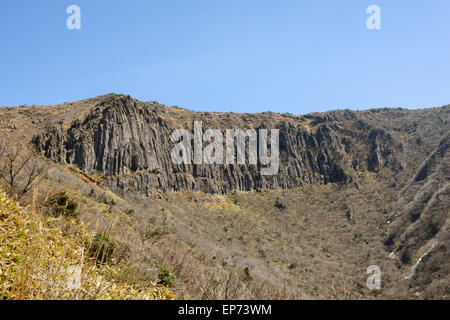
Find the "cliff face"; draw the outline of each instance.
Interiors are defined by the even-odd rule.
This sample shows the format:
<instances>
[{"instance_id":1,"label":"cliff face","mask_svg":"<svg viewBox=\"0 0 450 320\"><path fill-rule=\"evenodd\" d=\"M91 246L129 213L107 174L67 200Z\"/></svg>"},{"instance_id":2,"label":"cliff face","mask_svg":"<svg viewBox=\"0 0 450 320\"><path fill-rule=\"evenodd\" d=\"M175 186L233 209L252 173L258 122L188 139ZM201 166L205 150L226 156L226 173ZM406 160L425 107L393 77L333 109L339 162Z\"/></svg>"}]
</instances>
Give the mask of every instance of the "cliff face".
<instances>
[{"instance_id":1,"label":"cliff face","mask_svg":"<svg viewBox=\"0 0 450 320\"><path fill-rule=\"evenodd\" d=\"M407 285L411 295L424 292L430 297L448 297L450 266L448 258L450 240L450 156L450 106L423 110L379 109L357 112L345 110L299 116L272 113L248 114L195 112L175 107L137 101L128 96L114 94L61 105L6 108L0 110L0 140L27 148L30 140L40 153L56 162L74 165L92 176L100 175L109 187L101 189L121 193L125 208L132 208L135 213L129 217L139 225L144 221L161 219L161 225L173 227L180 240L195 243L203 254L221 257L220 261L244 268L250 260L263 269L272 261L282 261L293 275L301 277L309 270L316 270L316 279L322 279L325 271L333 275L346 272L353 283L358 272L367 275L360 261L384 265L383 273L398 280L385 283L387 287ZM193 138L194 123L202 121L203 132L209 129L219 129L224 138L228 129L279 129L279 173L272 175L263 175L260 170L266 164L221 164L217 165L175 164L170 154L177 143L170 140L175 129L186 129ZM83 186L81 193L88 194L100 179L92 179L93 183L76 182L74 189ZM233 193L224 196L213 196L197 193L162 193L158 191L176 191L185 189L217 194ZM256 192L232 193L236 190L249 191L262 189L287 189ZM328 268L316 269L318 260L322 266L332 261ZM266 274L287 274L277 269ZM236 249L241 250L241 258L235 258ZM138 235L141 229L137 228L131 232ZM59 175L51 177L59 184ZM299 267L290 269L294 261ZM230 227L229 220L236 222Z\"/></svg>"},{"instance_id":2,"label":"cliff face","mask_svg":"<svg viewBox=\"0 0 450 320\"><path fill-rule=\"evenodd\" d=\"M47 157L61 163L74 164L86 172L98 171L104 175L110 186L123 192L133 192L147 197L155 189L170 191L185 189L202 191L208 193L228 193L234 190L250 190L266 188L293 188L305 183L323 183L334 182L342 184L354 181L360 171L374 171L387 167L396 172L403 170L401 159L403 150L402 144L386 131L382 124L372 120L362 112L340 111L302 116L284 115L270 113L256 114L204 113L165 107L156 103L142 103L127 96L110 95L102 98L83 117L50 125L44 132L34 137L33 144ZM170 139L173 130L183 128L192 132L194 121L203 121L203 130L218 129L224 133L226 129L279 129L280 165L278 175L264 176L260 174L261 164L256 165L221 165L175 165L171 158L171 151L175 144Z\"/></svg>"}]
</instances>

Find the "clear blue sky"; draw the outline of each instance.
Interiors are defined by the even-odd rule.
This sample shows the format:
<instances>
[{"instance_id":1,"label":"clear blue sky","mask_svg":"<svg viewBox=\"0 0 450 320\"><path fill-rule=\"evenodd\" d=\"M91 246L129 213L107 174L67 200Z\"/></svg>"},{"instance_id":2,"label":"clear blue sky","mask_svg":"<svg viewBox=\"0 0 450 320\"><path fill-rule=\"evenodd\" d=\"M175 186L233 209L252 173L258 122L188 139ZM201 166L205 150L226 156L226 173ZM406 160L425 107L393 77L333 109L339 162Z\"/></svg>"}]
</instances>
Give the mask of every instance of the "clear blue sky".
<instances>
[{"instance_id":1,"label":"clear blue sky","mask_svg":"<svg viewBox=\"0 0 450 320\"><path fill-rule=\"evenodd\" d=\"M143 101L153 101L198 110L246 112L272 111L299 114L340 108L361 109L373 107L399 107L414 108L439 106L450 103L450 0L317 0L313 1L289 0L130 0L40 0L0 1L0 106L63 103L113 92L128 94ZM366 8L374 3L381 8L382 31L371 31L366 28ZM81 7L81 30L67 30L66 25L66 9L71 3Z\"/></svg>"}]
</instances>

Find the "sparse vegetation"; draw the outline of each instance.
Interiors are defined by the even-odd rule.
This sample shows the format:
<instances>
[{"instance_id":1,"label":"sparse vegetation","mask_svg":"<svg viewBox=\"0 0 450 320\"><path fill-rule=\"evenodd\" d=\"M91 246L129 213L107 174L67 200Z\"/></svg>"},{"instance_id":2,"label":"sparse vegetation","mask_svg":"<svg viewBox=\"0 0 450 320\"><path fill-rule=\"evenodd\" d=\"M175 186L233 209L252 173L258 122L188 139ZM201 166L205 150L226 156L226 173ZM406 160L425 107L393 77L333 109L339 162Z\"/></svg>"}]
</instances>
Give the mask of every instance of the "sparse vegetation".
<instances>
[{"instance_id":1,"label":"sparse vegetation","mask_svg":"<svg viewBox=\"0 0 450 320\"><path fill-rule=\"evenodd\" d=\"M157 175L160 174L160 170L157 168L155 168L149 171L151 172L149 173Z\"/></svg>"},{"instance_id":2,"label":"sparse vegetation","mask_svg":"<svg viewBox=\"0 0 450 320\"><path fill-rule=\"evenodd\" d=\"M123 248L119 248L122 246L118 242L110 237L105 233L99 233L89 242L85 243L85 245L88 249L88 253L90 257L95 257L98 264L107 263L111 263L114 256L118 256L118 251L125 250L127 249Z\"/></svg>"},{"instance_id":3,"label":"sparse vegetation","mask_svg":"<svg viewBox=\"0 0 450 320\"><path fill-rule=\"evenodd\" d=\"M45 172L45 166L37 159L37 155L31 151L24 151L17 147L11 147L0 141L0 180L6 189L9 196L19 199L25 195L33 186L37 182L42 178Z\"/></svg>"},{"instance_id":4,"label":"sparse vegetation","mask_svg":"<svg viewBox=\"0 0 450 320\"><path fill-rule=\"evenodd\" d=\"M172 274L169 269L161 265L156 265L156 266L158 270L158 276L159 280L158 284L168 287L174 286L173 285L175 281L175 277Z\"/></svg>"},{"instance_id":5,"label":"sparse vegetation","mask_svg":"<svg viewBox=\"0 0 450 320\"><path fill-rule=\"evenodd\" d=\"M56 217L63 216L67 217L76 218L79 216L79 212L77 212L78 204L70 198L65 192L61 192L48 201L45 205L48 209L50 213Z\"/></svg>"},{"instance_id":6,"label":"sparse vegetation","mask_svg":"<svg viewBox=\"0 0 450 320\"><path fill-rule=\"evenodd\" d=\"M287 208L285 204L281 202L281 201L278 197L276 198L275 207L281 210L283 210Z\"/></svg>"},{"instance_id":7,"label":"sparse vegetation","mask_svg":"<svg viewBox=\"0 0 450 320\"><path fill-rule=\"evenodd\" d=\"M20 206L4 194L0 194L0 299L168 299L173 299L174 295L169 290L150 281L143 286L118 281L120 272L126 265L111 266L107 265L98 266L83 254L84 250L84 244L91 236L85 227L80 226L71 219L61 221L61 218L45 217ZM81 272L80 277L75 280L75 286L70 286L73 281L69 269L79 267ZM72 235L63 235L60 229L61 222L72 229Z\"/></svg>"},{"instance_id":8,"label":"sparse vegetation","mask_svg":"<svg viewBox=\"0 0 450 320\"><path fill-rule=\"evenodd\" d=\"M158 122L164 130L191 124L192 115L189 111L132 101L122 95L110 95L62 107L29 107L25 112L1 108L0 127L3 140L15 146L0 155L1 185L8 194L30 208L14 215L0 213L1 266L0 283L3 299L66 299L172 298L172 293L162 285L170 286L182 299L287 299L310 298L354 299L404 298L423 291L419 298L448 297L448 247L446 229L448 214L448 156L445 127L435 127L437 112L440 125L448 122L449 107L416 111L400 110L340 111L302 116L268 114L247 116L244 120L240 115L208 116L210 123L237 127L241 125L277 125L283 134L280 173L277 177L262 176L256 165L219 166L212 171L202 167L174 168L173 176L158 169L146 170L154 161L145 157L139 149L118 143L118 150L109 150L105 144L105 153L91 169L84 154L67 147L87 147L95 138L90 130L99 126L97 120L105 120L105 128L114 123L100 112L107 106L112 114L125 103L140 112L143 131ZM371 293L365 286L366 277L365 268L370 264L379 265L383 272L383 290ZM67 267L82 264L82 292L65 289ZM49 160L33 153L28 161L29 142L34 135L33 146L53 160L51 168L38 175L31 164L44 165ZM434 240L440 242L419 264L416 275L407 282L404 278L421 255L425 244ZM65 126L69 126L75 137L66 137ZM169 168L157 158L159 168ZM33 120L40 126L28 126ZM61 122L54 126L54 118Z\"/></svg>"}]
</instances>

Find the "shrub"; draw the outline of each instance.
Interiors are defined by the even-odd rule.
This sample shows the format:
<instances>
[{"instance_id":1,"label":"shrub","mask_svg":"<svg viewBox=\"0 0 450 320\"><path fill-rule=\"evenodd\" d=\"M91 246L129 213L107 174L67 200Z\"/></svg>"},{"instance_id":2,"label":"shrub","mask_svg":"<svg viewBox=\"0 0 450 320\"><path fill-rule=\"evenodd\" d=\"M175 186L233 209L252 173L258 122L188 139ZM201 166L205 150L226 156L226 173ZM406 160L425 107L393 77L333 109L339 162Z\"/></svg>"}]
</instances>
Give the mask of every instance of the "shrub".
<instances>
[{"instance_id":1,"label":"shrub","mask_svg":"<svg viewBox=\"0 0 450 320\"><path fill-rule=\"evenodd\" d=\"M245 267L244 270L244 274L243 281L248 281L252 280L252 277L251 276L249 267Z\"/></svg>"},{"instance_id":2,"label":"shrub","mask_svg":"<svg viewBox=\"0 0 450 320\"><path fill-rule=\"evenodd\" d=\"M249 172L253 175L253 176L258 175L257 166L253 164L250 164L248 167Z\"/></svg>"},{"instance_id":3,"label":"shrub","mask_svg":"<svg viewBox=\"0 0 450 320\"><path fill-rule=\"evenodd\" d=\"M107 198L103 195L100 197L100 201L105 204L108 204L108 202Z\"/></svg>"},{"instance_id":4,"label":"shrub","mask_svg":"<svg viewBox=\"0 0 450 320\"><path fill-rule=\"evenodd\" d=\"M158 277L159 281L158 284L168 287L170 287L174 284L175 280L175 278L171 273L169 269L161 265L156 265L156 266L158 269Z\"/></svg>"},{"instance_id":5,"label":"shrub","mask_svg":"<svg viewBox=\"0 0 450 320\"><path fill-rule=\"evenodd\" d=\"M110 237L105 233L97 233L90 243L84 244L87 248L88 254L90 257L95 259L98 264L110 263L117 262L125 258L129 252L129 248L123 244Z\"/></svg>"},{"instance_id":6,"label":"shrub","mask_svg":"<svg viewBox=\"0 0 450 320\"><path fill-rule=\"evenodd\" d=\"M62 216L76 218L80 215L77 211L78 207L77 203L71 199L69 197L65 192L61 192L48 201L45 205L50 211L51 214L56 217Z\"/></svg>"},{"instance_id":7,"label":"shrub","mask_svg":"<svg viewBox=\"0 0 450 320\"><path fill-rule=\"evenodd\" d=\"M411 251L410 247L406 247L404 251L401 256L401 259L402 263L407 265L411 264L412 259L411 252Z\"/></svg>"},{"instance_id":8,"label":"shrub","mask_svg":"<svg viewBox=\"0 0 450 320\"><path fill-rule=\"evenodd\" d=\"M287 205L285 205L281 202L279 198L276 198L276 200L275 207L281 210L288 208L285 206Z\"/></svg>"},{"instance_id":9,"label":"shrub","mask_svg":"<svg viewBox=\"0 0 450 320\"><path fill-rule=\"evenodd\" d=\"M155 174L156 175L160 174L160 170L157 168L153 169L149 172L152 174Z\"/></svg>"},{"instance_id":10,"label":"shrub","mask_svg":"<svg viewBox=\"0 0 450 320\"><path fill-rule=\"evenodd\" d=\"M289 265L288 268L290 270L297 268L297 264L295 263L293 263Z\"/></svg>"},{"instance_id":11,"label":"shrub","mask_svg":"<svg viewBox=\"0 0 450 320\"><path fill-rule=\"evenodd\" d=\"M388 247L390 247L394 245L395 235L396 234L390 234L386 240L385 239L384 245Z\"/></svg>"}]
</instances>

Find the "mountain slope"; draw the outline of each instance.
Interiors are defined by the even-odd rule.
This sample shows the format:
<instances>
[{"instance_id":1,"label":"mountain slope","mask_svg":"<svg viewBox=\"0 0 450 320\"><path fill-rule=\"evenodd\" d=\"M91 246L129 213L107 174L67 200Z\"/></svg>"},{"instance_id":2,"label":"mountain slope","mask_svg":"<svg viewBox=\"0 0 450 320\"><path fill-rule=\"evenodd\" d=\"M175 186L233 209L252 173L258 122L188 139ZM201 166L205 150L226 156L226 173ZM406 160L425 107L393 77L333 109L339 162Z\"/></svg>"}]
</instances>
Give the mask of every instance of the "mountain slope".
<instances>
[{"instance_id":1,"label":"mountain slope","mask_svg":"<svg viewBox=\"0 0 450 320\"><path fill-rule=\"evenodd\" d=\"M85 256L84 240L88 238L88 231L83 227L78 226L72 221L67 221L39 215L31 210L21 207L4 194L0 193L0 296L1 300L20 299L103 299L172 299L173 295L169 290L153 283L147 283L145 287L138 287L122 281L118 275L121 267L96 266L94 262ZM68 235L61 231L61 227L65 222L72 230L72 234ZM75 268L79 268L79 279L76 278Z\"/></svg>"},{"instance_id":2,"label":"mountain slope","mask_svg":"<svg viewBox=\"0 0 450 320\"><path fill-rule=\"evenodd\" d=\"M30 143L45 157L58 164L50 171L49 178L89 199L92 190L106 196L113 191L122 211L134 209L116 235L135 249L135 259L145 272L146 260L158 259L176 270L185 283L178 290L179 296L205 298L211 288L202 274L194 275L193 269L218 271L217 279L225 283L228 270L237 273L236 286L243 287L242 297L266 298L256 286L263 282L280 291L267 291L267 295L277 295L287 287L294 297L344 298L355 297L416 297L449 297L449 264L449 158L448 154L450 106L420 110L390 109L332 111L301 116L274 113L248 114L195 112L175 107L137 101L128 96L112 94L91 99L54 106L38 106L1 109L0 128L4 139L17 145ZM280 130L280 169L278 175L266 176L260 174L261 165L174 165L170 156L173 145L169 138L175 129L193 130L194 121L202 121L204 131L212 128L222 130L237 128L258 130L263 128ZM153 243L172 248L167 250L178 256L171 243L179 243L194 258L189 262L197 267L185 271L180 259L168 259ZM382 293L371 292L365 288L366 268L371 264L379 265L384 275ZM155 243L146 236L145 228L167 230ZM84 220L102 221L97 209L86 209ZM199 277L190 283L189 277Z\"/></svg>"}]
</instances>

